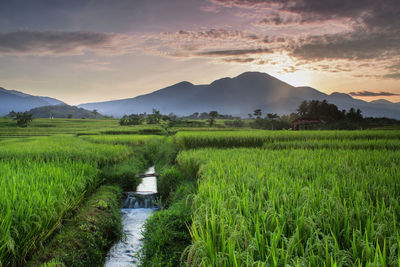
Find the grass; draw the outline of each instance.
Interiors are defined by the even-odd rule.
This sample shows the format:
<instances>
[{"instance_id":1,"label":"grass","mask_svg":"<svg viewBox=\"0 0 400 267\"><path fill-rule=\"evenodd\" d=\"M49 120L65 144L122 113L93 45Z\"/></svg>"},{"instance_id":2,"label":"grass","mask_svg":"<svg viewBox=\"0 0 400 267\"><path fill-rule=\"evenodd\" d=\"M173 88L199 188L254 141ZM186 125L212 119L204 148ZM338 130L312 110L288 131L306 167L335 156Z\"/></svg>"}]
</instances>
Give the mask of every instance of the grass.
<instances>
[{"instance_id":1,"label":"grass","mask_svg":"<svg viewBox=\"0 0 400 267\"><path fill-rule=\"evenodd\" d=\"M61 230L52 238L50 242L37 253L26 265L29 266L83 266L102 266L107 252L115 240L121 236L121 222L120 213L121 189L117 186L102 186L85 202L74 217L63 225Z\"/></svg>"},{"instance_id":2,"label":"grass","mask_svg":"<svg viewBox=\"0 0 400 267\"><path fill-rule=\"evenodd\" d=\"M400 150L400 140L396 139L373 139L347 140L327 139L325 140L311 140L303 141L299 140L291 141L286 141L268 142L264 144L264 149L322 149L327 148L335 150L338 149L353 149L376 150Z\"/></svg>"},{"instance_id":3,"label":"grass","mask_svg":"<svg viewBox=\"0 0 400 267\"><path fill-rule=\"evenodd\" d=\"M48 160L57 159L62 159L83 160L88 162L95 161L99 164L102 165L108 164L120 161L128 156L132 153L132 149L126 146L121 145L99 144L94 144L73 136L69 136L57 135L57 136L37 138L32 139L28 141L23 139L19 140L6 141L0 148L0 159L10 159L14 158L23 159L29 158L34 159L44 159Z\"/></svg>"},{"instance_id":4,"label":"grass","mask_svg":"<svg viewBox=\"0 0 400 267\"><path fill-rule=\"evenodd\" d=\"M151 134L162 135L167 133L161 125L152 125L122 126L119 125L119 120L115 119L34 119L30 125L25 128L17 127L16 123L14 120L7 118L0 118L0 141L11 138L23 138L41 136L50 136L60 134L83 135L114 134Z\"/></svg>"},{"instance_id":5,"label":"grass","mask_svg":"<svg viewBox=\"0 0 400 267\"><path fill-rule=\"evenodd\" d=\"M104 177L107 166L124 161L134 153L133 148L125 145L97 144L86 141L78 137L67 135L58 135L49 137L38 137L27 140L21 139L10 139L2 143L0 149L0 266L15 265L21 264L24 258L32 252L52 234L58 225L82 200L105 180L111 181L112 177ZM100 175L100 168L103 168L103 175Z\"/></svg>"},{"instance_id":6,"label":"grass","mask_svg":"<svg viewBox=\"0 0 400 267\"><path fill-rule=\"evenodd\" d=\"M208 147L217 147L221 148L230 147L261 147L266 143L282 141L296 141L319 140L354 140L365 139L369 140L374 139L400 139L400 131L390 130L386 131L378 130L350 131L260 131L223 131L185 132L178 132L175 136L175 142L180 149L188 149Z\"/></svg>"},{"instance_id":7,"label":"grass","mask_svg":"<svg viewBox=\"0 0 400 267\"><path fill-rule=\"evenodd\" d=\"M326 150L288 150L270 151L259 149L203 149L180 152L177 161L182 168L192 169L198 167L200 177L198 190L193 203L193 223L191 227L192 243L186 250L186 263L191 266L382 266L398 266L400 262L399 254L400 236L399 226L400 216L400 206L398 199L400 192L399 166L400 160L400 151Z\"/></svg>"},{"instance_id":8,"label":"grass","mask_svg":"<svg viewBox=\"0 0 400 267\"><path fill-rule=\"evenodd\" d=\"M25 159L0 160L0 200L0 222L0 266L9 263L16 263L38 244L44 240L52 233L64 214L80 203L86 191L96 186L98 181L97 176L98 170L95 164L76 160L52 161Z\"/></svg>"},{"instance_id":9,"label":"grass","mask_svg":"<svg viewBox=\"0 0 400 267\"><path fill-rule=\"evenodd\" d=\"M164 137L156 135L127 135L123 134L125 135L94 135L82 136L81 138L88 141L95 143L107 144L118 145L116 144L136 146L146 144L149 142L156 139L163 139Z\"/></svg>"}]
</instances>

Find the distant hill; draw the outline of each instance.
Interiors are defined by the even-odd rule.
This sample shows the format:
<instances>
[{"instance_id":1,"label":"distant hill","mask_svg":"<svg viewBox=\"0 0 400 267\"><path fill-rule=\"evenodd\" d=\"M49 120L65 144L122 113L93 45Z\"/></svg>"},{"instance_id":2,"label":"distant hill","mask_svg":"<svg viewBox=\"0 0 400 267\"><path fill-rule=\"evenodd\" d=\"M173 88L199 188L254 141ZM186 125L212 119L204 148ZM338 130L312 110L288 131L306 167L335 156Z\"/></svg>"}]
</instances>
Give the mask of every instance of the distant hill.
<instances>
[{"instance_id":1,"label":"distant hill","mask_svg":"<svg viewBox=\"0 0 400 267\"><path fill-rule=\"evenodd\" d=\"M341 109L359 108L364 116L396 118L400 120L400 103L394 103L387 101L378 101L368 102L353 98L349 95L341 93L333 93L329 95L310 87L295 87L265 73L255 72L246 72L234 78L223 78L215 81L208 85L196 85L185 81L148 94L126 99L103 102L81 104L79 106L90 110L97 109L100 113L119 117L125 114L150 112L155 108L166 114L172 112L178 115L189 115L195 112L207 112L216 109L219 113L245 117L255 109L262 108L263 114L270 113L287 114L295 111L302 100L325 100L336 105Z\"/></svg>"},{"instance_id":2,"label":"distant hill","mask_svg":"<svg viewBox=\"0 0 400 267\"><path fill-rule=\"evenodd\" d=\"M14 110L16 112L21 112L29 110L33 108L50 105L64 104L63 102L53 98L47 97L35 96L23 93L18 91L12 90L8 90L0 87L0 116L7 115L10 111Z\"/></svg>"},{"instance_id":3,"label":"distant hill","mask_svg":"<svg viewBox=\"0 0 400 267\"><path fill-rule=\"evenodd\" d=\"M71 106L64 104L59 104L61 105L56 105L44 106L32 109L28 112L32 113L34 118L103 118L104 116L96 112L90 111L83 108L79 108L75 106Z\"/></svg>"}]
</instances>

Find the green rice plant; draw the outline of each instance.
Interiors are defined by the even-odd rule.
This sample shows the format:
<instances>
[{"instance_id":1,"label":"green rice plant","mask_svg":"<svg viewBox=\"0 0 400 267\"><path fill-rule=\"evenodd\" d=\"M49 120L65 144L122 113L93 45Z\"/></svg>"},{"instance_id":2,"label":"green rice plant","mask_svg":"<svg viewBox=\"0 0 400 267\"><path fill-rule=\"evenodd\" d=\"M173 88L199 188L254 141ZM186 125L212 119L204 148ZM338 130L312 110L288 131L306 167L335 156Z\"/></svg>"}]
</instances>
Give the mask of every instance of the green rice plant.
<instances>
[{"instance_id":1,"label":"green rice plant","mask_svg":"<svg viewBox=\"0 0 400 267\"><path fill-rule=\"evenodd\" d=\"M56 159L68 159L90 161L96 161L100 165L104 165L109 163L118 162L125 158L132 153L132 149L126 146L121 145L101 144L94 144L77 137L58 135L57 136L36 138L29 140L9 141L0 146L0 159L14 158L23 159L27 158L36 159L45 159L49 160Z\"/></svg>"},{"instance_id":2,"label":"green rice plant","mask_svg":"<svg viewBox=\"0 0 400 267\"><path fill-rule=\"evenodd\" d=\"M263 147L266 149L322 149L327 148L335 150L336 149L365 149L372 150L370 149L383 150L400 150L400 140L396 139L375 139L345 140L327 139L325 140L311 140L301 141L297 140L293 141L285 141L269 142L265 143Z\"/></svg>"},{"instance_id":3,"label":"green rice plant","mask_svg":"<svg viewBox=\"0 0 400 267\"><path fill-rule=\"evenodd\" d=\"M69 211L79 203L87 190L91 190L98 185L98 171L96 162L89 163L77 160L56 160L48 161L26 158L16 159L0 160L0 266L14 265L18 263L34 248L54 231L65 213Z\"/></svg>"},{"instance_id":4,"label":"green rice plant","mask_svg":"<svg viewBox=\"0 0 400 267\"><path fill-rule=\"evenodd\" d=\"M79 137L85 140L100 144L110 144L117 145L115 144L130 145L134 146L146 144L151 141L154 140L159 139L163 139L166 137L155 135L127 135L123 134L125 135L95 135L85 136Z\"/></svg>"},{"instance_id":5,"label":"green rice plant","mask_svg":"<svg viewBox=\"0 0 400 267\"><path fill-rule=\"evenodd\" d=\"M209 147L218 147L222 148L231 147L261 147L266 143L285 141L296 141L319 140L355 140L364 139L368 140L377 139L400 139L400 131L393 130L391 131L373 130L357 131L266 131L261 130L257 131L222 131L184 132L178 132L175 136L175 143L182 149L187 149Z\"/></svg>"},{"instance_id":6,"label":"green rice plant","mask_svg":"<svg viewBox=\"0 0 400 267\"><path fill-rule=\"evenodd\" d=\"M114 119L34 119L28 127L24 128L17 127L15 122L12 119L0 118L0 138L21 138L35 136L46 136L58 134L70 134L89 133L93 134L117 128L121 128L118 123L118 120Z\"/></svg>"},{"instance_id":7,"label":"green rice plant","mask_svg":"<svg viewBox=\"0 0 400 267\"><path fill-rule=\"evenodd\" d=\"M193 200L193 222L191 226L192 244L186 250L185 258L188 265L205 266L399 266L400 234L400 205L398 199L400 192L400 178L399 174L400 154L399 150L333 150L329 149L303 150L222 149L185 150L178 155L177 160L180 167L184 168L198 165L199 182L198 191Z\"/></svg>"}]
</instances>

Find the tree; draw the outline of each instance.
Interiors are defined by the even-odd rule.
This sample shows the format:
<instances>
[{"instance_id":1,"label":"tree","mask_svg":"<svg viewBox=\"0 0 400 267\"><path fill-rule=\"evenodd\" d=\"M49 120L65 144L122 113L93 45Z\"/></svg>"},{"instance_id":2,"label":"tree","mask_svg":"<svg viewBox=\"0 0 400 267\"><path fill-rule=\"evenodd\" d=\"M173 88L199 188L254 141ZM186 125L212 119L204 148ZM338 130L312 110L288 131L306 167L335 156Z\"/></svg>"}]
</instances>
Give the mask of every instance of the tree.
<instances>
[{"instance_id":1,"label":"tree","mask_svg":"<svg viewBox=\"0 0 400 267\"><path fill-rule=\"evenodd\" d=\"M215 121L215 120L218 116L218 112L216 111L210 111L209 116L208 123L209 121L209 126L212 127L214 125Z\"/></svg>"},{"instance_id":2,"label":"tree","mask_svg":"<svg viewBox=\"0 0 400 267\"><path fill-rule=\"evenodd\" d=\"M305 99L304 101L302 101L297 110L299 115L301 116L305 116L307 114L308 108L308 103Z\"/></svg>"},{"instance_id":3,"label":"tree","mask_svg":"<svg viewBox=\"0 0 400 267\"><path fill-rule=\"evenodd\" d=\"M17 113L13 110L9 112L8 117L9 117L13 119L15 119Z\"/></svg>"},{"instance_id":4,"label":"tree","mask_svg":"<svg viewBox=\"0 0 400 267\"><path fill-rule=\"evenodd\" d=\"M317 100L313 100L309 101L303 101L299 106L297 110L300 117L307 119L320 119L328 122L340 120L344 119L344 113L339 110L337 106L333 104L329 104L326 100L321 101Z\"/></svg>"},{"instance_id":5,"label":"tree","mask_svg":"<svg viewBox=\"0 0 400 267\"><path fill-rule=\"evenodd\" d=\"M137 114L133 114L129 115L124 115L120 120L120 125L139 125L143 123L143 117Z\"/></svg>"},{"instance_id":6,"label":"tree","mask_svg":"<svg viewBox=\"0 0 400 267\"><path fill-rule=\"evenodd\" d=\"M209 118L209 114L206 112L202 112L199 116L198 118L202 120L207 119Z\"/></svg>"},{"instance_id":7,"label":"tree","mask_svg":"<svg viewBox=\"0 0 400 267\"><path fill-rule=\"evenodd\" d=\"M268 119L272 121L279 118L279 116L275 113L268 113L267 116Z\"/></svg>"},{"instance_id":8,"label":"tree","mask_svg":"<svg viewBox=\"0 0 400 267\"><path fill-rule=\"evenodd\" d=\"M33 120L33 115L27 111L23 112L19 112L15 113L15 117L13 118L17 121L17 125L21 127L27 127L29 123Z\"/></svg>"},{"instance_id":9,"label":"tree","mask_svg":"<svg viewBox=\"0 0 400 267\"><path fill-rule=\"evenodd\" d=\"M153 109L151 114L147 116L147 123L150 124L159 124L162 117L162 116L159 110L155 109Z\"/></svg>"},{"instance_id":10,"label":"tree","mask_svg":"<svg viewBox=\"0 0 400 267\"><path fill-rule=\"evenodd\" d=\"M253 111L253 115L257 118L255 119L260 119L262 115L262 113L261 109L257 109Z\"/></svg>"},{"instance_id":11,"label":"tree","mask_svg":"<svg viewBox=\"0 0 400 267\"><path fill-rule=\"evenodd\" d=\"M363 117L361 114L361 110L359 109L355 110L354 108L350 108L349 112L346 114L346 118L351 121L360 121L364 118Z\"/></svg>"}]
</instances>

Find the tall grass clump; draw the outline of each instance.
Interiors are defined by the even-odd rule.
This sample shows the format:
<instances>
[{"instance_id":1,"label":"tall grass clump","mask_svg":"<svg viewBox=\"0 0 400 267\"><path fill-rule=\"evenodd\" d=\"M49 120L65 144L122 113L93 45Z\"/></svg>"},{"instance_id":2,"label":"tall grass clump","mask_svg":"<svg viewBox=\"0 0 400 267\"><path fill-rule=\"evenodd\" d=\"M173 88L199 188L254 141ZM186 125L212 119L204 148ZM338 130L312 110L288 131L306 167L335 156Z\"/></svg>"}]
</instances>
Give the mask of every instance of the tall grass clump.
<instances>
[{"instance_id":1,"label":"tall grass clump","mask_svg":"<svg viewBox=\"0 0 400 267\"><path fill-rule=\"evenodd\" d=\"M365 130L363 131L218 131L212 132L208 131L200 132L178 132L175 136L175 142L180 149L188 149L210 147L226 148L241 147L262 147L264 143L268 143L282 141L297 141L320 140L355 140L364 139L368 140L377 139L400 139L400 131Z\"/></svg>"},{"instance_id":2,"label":"tall grass clump","mask_svg":"<svg viewBox=\"0 0 400 267\"><path fill-rule=\"evenodd\" d=\"M13 159L11 160L0 160L0 266L20 264L20 260L53 232L65 212L69 211L80 202L86 190L90 190L98 185L98 175L97 165L93 163L87 163L75 160L49 161L26 159Z\"/></svg>"},{"instance_id":3,"label":"tall grass clump","mask_svg":"<svg viewBox=\"0 0 400 267\"><path fill-rule=\"evenodd\" d=\"M343 140L327 139L325 140L311 140L301 141L297 140L293 141L285 141L269 142L264 144L264 149L329 149L352 149L375 150L400 150L400 140L396 139L373 139L369 140L365 139L353 140Z\"/></svg>"},{"instance_id":4,"label":"tall grass clump","mask_svg":"<svg viewBox=\"0 0 400 267\"><path fill-rule=\"evenodd\" d=\"M188 166L199 165L199 177L198 191L193 200L193 222L191 226L192 243L186 250L186 263L191 266L399 266L400 260L400 206L398 197L400 193L400 178L399 174L400 151L364 150L281 150L270 151L259 149L234 149L226 150L204 149L184 151L179 154L177 160L180 166Z\"/></svg>"},{"instance_id":5,"label":"tall grass clump","mask_svg":"<svg viewBox=\"0 0 400 267\"><path fill-rule=\"evenodd\" d=\"M27 141L20 140L13 142L8 142L4 145L0 147L0 159L9 159L13 158L24 159L30 158L31 159L49 160L58 159L62 159L81 160L89 162L95 161L101 166L118 162L124 159L132 153L132 149L123 145L99 144L94 144L77 137L71 136L54 136L50 137L37 138Z\"/></svg>"},{"instance_id":6,"label":"tall grass clump","mask_svg":"<svg viewBox=\"0 0 400 267\"><path fill-rule=\"evenodd\" d=\"M131 145L133 146L144 145L148 143L153 140L161 139L165 138L164 137L156 135L90 135L86 136L82 136L81 138L85 140L90 141L94 143L106 144L110 144L117 145L117 144L124 145Z\"/></svg>"}]
</instances>

